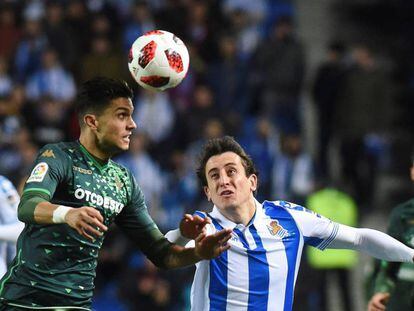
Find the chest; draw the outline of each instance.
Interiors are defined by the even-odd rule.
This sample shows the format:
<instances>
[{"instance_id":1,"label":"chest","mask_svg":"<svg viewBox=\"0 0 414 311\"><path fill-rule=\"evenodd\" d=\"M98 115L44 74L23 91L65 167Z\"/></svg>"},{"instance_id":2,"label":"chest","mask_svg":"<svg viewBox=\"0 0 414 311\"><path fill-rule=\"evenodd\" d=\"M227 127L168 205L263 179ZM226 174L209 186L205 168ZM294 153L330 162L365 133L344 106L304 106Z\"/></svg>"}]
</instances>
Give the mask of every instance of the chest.
<instances>
[{"instance_id":1,"label":"chest","mask_svg":"<svg viewBox=\"0 0 414 311\"><path fill-rule=\"evenodd\" d=\"M72 200L79 206L89 206L94 207L102 211L105 217L112 218L119 214L127 203L129 195L128 186L128 177L125 172L115 166L109 165L102 168L98 168L88 161L74 157L69 174L69 190Z\"/></svg>"}]
</instances>

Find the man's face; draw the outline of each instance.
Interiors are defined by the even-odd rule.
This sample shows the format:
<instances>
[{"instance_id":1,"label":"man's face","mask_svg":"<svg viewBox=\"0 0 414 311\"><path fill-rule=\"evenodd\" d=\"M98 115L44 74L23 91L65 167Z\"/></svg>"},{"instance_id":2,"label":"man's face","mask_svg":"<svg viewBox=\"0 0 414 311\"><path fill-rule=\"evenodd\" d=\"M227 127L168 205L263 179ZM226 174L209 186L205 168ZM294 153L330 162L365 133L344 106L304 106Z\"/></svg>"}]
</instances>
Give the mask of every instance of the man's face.
<instances>
[{"instance_id":1,"label":"man's face","mask_svg":"<svg viewBox=\"0 0 414 311\"><path fill-rule=\"evenodd\" d=\"M257 186L257 176L253 174L247 178L245 170L240 156L232 152L226 152L219 155L212 156L207 162L205 170L207 180L207 184L204 188L207 198L213 202L220 210L224 210L228 208L232 208L240 206L249 201Z\"/></svg>"},{"instance_id":2,"label":"man's face","mask_svg":"<svg viewBox=\"0 0 414 311\"><path fill-rule=\"evenodd\" d=\"M130 142L130 137L133 131L136 127L136 125L132 118L133 108L132 101L128 98L118 98L113 100L100 116L97 116L97 127L96 131L97 141L97 145L101 150L110 155L115 154L119 152L128 150Z\"/></svg>"}]
</instances>

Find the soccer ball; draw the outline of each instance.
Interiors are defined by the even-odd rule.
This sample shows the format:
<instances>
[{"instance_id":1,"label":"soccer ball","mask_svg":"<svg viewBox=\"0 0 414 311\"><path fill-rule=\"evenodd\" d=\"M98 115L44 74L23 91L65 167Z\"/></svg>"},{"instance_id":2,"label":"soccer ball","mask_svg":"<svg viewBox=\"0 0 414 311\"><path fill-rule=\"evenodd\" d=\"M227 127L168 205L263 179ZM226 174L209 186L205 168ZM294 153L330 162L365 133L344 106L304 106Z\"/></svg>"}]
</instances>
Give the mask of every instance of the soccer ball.
<instances>
[{"instance_id":1,"label":"soccer ball","mask_svg":"<svg viewBox=\"0 0 414 311\"><path fill-rule=\"evenodd\" d=\"M154 30L146 33L135 40L129 52L128 63L129 70L137 83L145 89L160 91L177 86L183 79L186 75L189 65L189 54L184 42L172 33L162 30Z\"/></svg>"}]
</instances>

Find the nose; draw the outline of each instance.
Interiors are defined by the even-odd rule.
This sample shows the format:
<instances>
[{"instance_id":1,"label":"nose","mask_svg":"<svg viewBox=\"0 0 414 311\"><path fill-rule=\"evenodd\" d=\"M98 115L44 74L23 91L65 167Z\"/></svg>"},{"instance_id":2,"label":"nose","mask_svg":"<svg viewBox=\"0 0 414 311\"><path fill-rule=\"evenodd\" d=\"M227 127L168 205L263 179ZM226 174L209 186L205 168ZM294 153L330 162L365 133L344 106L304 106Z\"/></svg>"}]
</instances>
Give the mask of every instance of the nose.
<instances>
[{"instance_id":1,"label":"nose","mask_svg":"<svg viewBox=\"0 0 414 311\"><path fill-rule=\"evenodd\" d=\"M219 182L220 186L229 184L229 178L226 173L221 173L220 175Z\"/></svg>"},{"instance_id":2,"label":"nose","mask_svg":"<svg viewBox=\"0 0 414 311\"><path fill-rule=\"evenodd\" d=\"M137 126L134 120L132 119L134 118L130 118L130 122L128 124L128 129L133 130L131 129L136 129L137 127Z\"/></svg>"}]
</instances>

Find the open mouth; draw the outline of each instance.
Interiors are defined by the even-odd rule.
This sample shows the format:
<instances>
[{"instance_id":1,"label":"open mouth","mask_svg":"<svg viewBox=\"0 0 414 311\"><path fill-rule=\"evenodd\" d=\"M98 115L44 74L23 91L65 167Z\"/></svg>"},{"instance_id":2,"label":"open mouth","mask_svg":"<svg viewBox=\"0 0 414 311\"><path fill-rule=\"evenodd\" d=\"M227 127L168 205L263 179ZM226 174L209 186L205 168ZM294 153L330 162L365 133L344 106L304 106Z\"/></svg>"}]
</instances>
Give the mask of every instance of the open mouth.
<instances>
[{"instance_id":1,"label":"open mouth","mask_svg":"<svg viewBox=\"0 0 414 311\"><path fill-rule=\"evenodd\" d=\"M122 139L125 143L129 143L130 141L131 134L129 134L124 136L123 135Z\"/></svg>"},{"instance_id":2,"label":"open mouth","mask_svg":"<svg viewBox=\"0 0 414 311\"><path fill-rule=\"evenodd\" d=\"M221 192L220 195L220 196L227 197L232 195L233 193L233 191L229 190L225 190Z\"/></svg>"}]
</instances>

